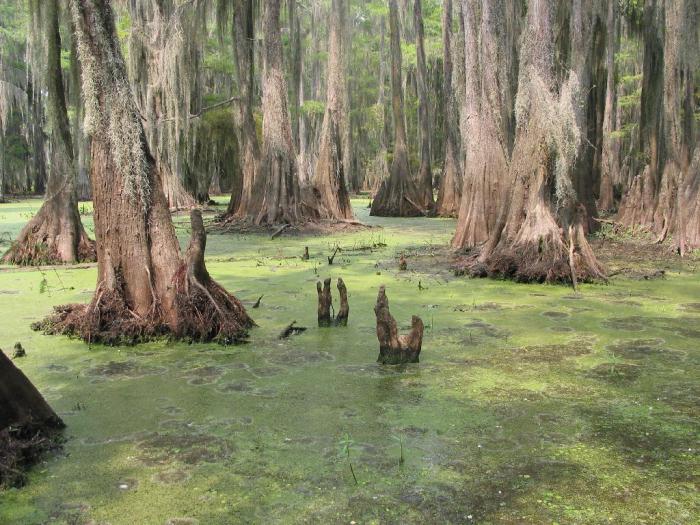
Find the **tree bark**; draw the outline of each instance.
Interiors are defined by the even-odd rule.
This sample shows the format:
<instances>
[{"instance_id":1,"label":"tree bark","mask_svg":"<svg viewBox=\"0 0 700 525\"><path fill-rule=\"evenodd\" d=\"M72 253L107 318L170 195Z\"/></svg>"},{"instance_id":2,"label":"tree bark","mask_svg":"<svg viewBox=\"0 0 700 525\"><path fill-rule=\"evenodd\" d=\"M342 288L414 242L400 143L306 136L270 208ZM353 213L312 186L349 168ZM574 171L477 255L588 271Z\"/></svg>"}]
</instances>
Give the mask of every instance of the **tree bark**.
<instances>
[{"instance_id":1,"label":"tree bark","mask_svg":"<svg viewBox=\"0 0 700 525\"><path fill-rule=\"evenodd\" d=\"M398 10L396 0L389 0L392 102L395 138L393 156L390 171L389 178L382 181L373 201L370 214L374 216L387 216L408 217L425 215L429 210L423 207L421 194L410 171L405 124L404 105L402 82L402 64Z\"/></svg>"},{"instance_id":2,"label":"tree bark","mask_svg":"<svg viewBox=\"0 0 700 525\"><path fill-rule=\"evenodd\" d=\"M228 217L246 218L253 215L256 209L254 192L257 171L260 161L260 148L257 130L253 114L254 100L254 37L255 39L253 0L235 0L234 9L234 56L237 78L241 99L235 110L237 133L237 139L239 143L239 156L242 175L242 182L240 189L235 187L232 193L227 212Z\"/></svg>"},{"instance_id":3,"label":"tree bark","mask_svg":"<svg viewBox=\"0 0 700 525\"><path fill-rule=\"evenodd\" d=\"M682 254L698 246L698 233L700 222L696 204L698 181L697 142L694 118L694 81L698 71L697 56L700 48L696 29L700 16L696 4L685 0L673 2L659 3L655 0L648 0L645 5L644 40L644 77L642 89L642 109L640 127L641 147L648 160L641 173L636 176L620 207L619 221L628 226L644 228L656 233L658 243L672 237L674 246Z\"/></svg>"},{"instance_id":4,"label":"tree bark","mask_svg":"<svg viewBox=\"0 0 700 525\"><path fill-rule=\"evenodd\" d=\"M443 7L442 25L443 47L443 92L442 96L443 110L444 160L436 207L437 215L443 217L456 217L458 214L462 188L462 167L459 159L460 155L457 100L453 84L452 32L453 14L452 0L445 0Z\"/></svg>"},{"instance_id":5,"label":"tree bark","mask_svg":"<svg viewBox=\"0 0 700 525\"><path fill-rule=\"evenodd\" d=\"M318 217L314 195L309 195L307 201L302 204L295 150L293 143L287 96L287 85L282 68L282 47L280 27L280 0L271 0L264 3L263 18L264 41L263 46L264 63L263 74L263 139L261 160L255 175L255 189L247 207L247 214L257 225L273 225L283 223L294 224Z\"/></svg>"},{"instance_id":6,"label":"tree bark","mask_svg":"<svg viewBox=\"0 0 700 525\"><path fill-rule=\"evenodd\" d=\"M605 107L604 111L601 164L601 176L598 203L598 209L602 211L609 211L615 208L613 186L614 173L619 167L615 165L614 147L616 139L613 138L614 125L613 121L616 109L615 62L615 54L618 48L618 3L612 1L608 3L606 42L606 76Z\"/></svg>"},{"instance_id":7,"label":"tree bark","mask_svg":"<svg viewBox=\"0 0 700 525\"><path fill-rule=\"evenodd\" d=\"M418 363L421 350L424 327L422 320L414 315L412 319L411 331L405 335L399 335L396 322L389 310L389 303L384 286L380 286L376 304L374 309L376 318L376 327L380 348L378 363L395 365L395 364Z\"/></svg>"},{"instance_id":8,"label":"tree bark","mask_svg":"<svg viewBox=\"0 0 700 525\"><path fill-rule=\"evenodd\" d=\"M48 332L73 334L89 341L108 343L135 343L165 334L189 340L216 340L225 344L242 340L253 323L241 303L212 280L206 271L203 258L206 237L199 211L192 211L192 238L187 253L182 257L163 190L162 177L150 152L139 114L132 96L115 28L111 3L106 0L71 0L71 8L81 62L83 87L86 101L86 129L93 139L91 170L98 259L98 284L90 305L72 305L57 308L55 315L42 325Z\"/></svg>"},{"instance_id":9,"label":"tree bark","mask_svg":"<svg viewBox=\"0 0 700 525\"><path fill-rule=\"evenodd\" d=\"M59 28L58 0L47 0L45 4L37 5L33 9L46 9L46 14L32 13L36 17L45 18L47 43L46 72L48 99L47 113L51 130L51 163L46 196L41 208L22 230L16 240L3 258L5 262L22 265L56 264L95 260L94 242L89 239L80 219L75 185L76 173L73 146L68 117L61 64L61 43Z\"/></svg>"},{"instance_id":10,"label":"tree bark","mask_svg":"<svg viewBox=\"0 0 700 525\"><path fill-rule=\"evenodd\" d=\"M510 187L501 216L480 255L475 268L476 273L500 276L523 282L566 282L604 279L604 272L592 252L584 234L584 225L588 215L573 189L572 175L582 132L575 109L582 106L579 79L574 63L559 83L555 77L554 20L553 2L530 0L528 4L527 23L521 50L519 83L516 106L518 110L515 144L510 167ZM572 39L580 39L581 35L573 34Z\"/></svg>"},{"instance_id":11,"label":"tree bark","mask_svg":"<svg viewBox=\"0 0 700 525\"><path fill-rule=\"evenodd\" d=\"M330 13L328 56L328 72L326 106L320 141L320 150L313 181L317 194L320 217L328 219L352 219L354 215L351 207L349 195L346 185L346 174L348 167L345 163L343 131L347 125L347 115L345 111L345 67L342 31L345 7L343 0L333 0Z\"/></svg>"},{"instance_id":12,"label":"tree bark","mask_svg":"<svg viewBox=\"0 0 700 525\"><path fill-rule=\"evenodd\" d=\"M482 3L475 0L464 0L462 9L465 45L465 74L466 86L461 117L464 160L464 183L457 227L452 243L455 249L471 248L485 242L493 232L509 184L508 155L509 118L512 112L508 90L511 83L509 70L502 63L509 52L506 41L498 27L508 15L505 2L494 2Z\"/></svg>"},{"instance_id":13,"label":"tree bark","mask_svg":"<svg viewBox=\"0 0 700 525\"><path fill-rule=\"evenodd\" d=\"M413 9L417 60L416 79L419 104L419 116L420 165L417 182L421 196L420 204L426 210L432 212L435 205L433 195L432 173L431 166L431 125L428 95L428 77L424 41L424 26L421 0L415 0Z\"/></svg>"},{"instance_id":14,"label":"tree bark","mask_svg":"<svg viewBox=\"0 0 700 525\"><path fill-rule=\"evenodd\" d=\"M56 435L65 425L47 403L36 388L0 349L0 487L20 485L24 482L23 470L41 458L42 452L54 446Z\"/></svg>"}]
</instances>

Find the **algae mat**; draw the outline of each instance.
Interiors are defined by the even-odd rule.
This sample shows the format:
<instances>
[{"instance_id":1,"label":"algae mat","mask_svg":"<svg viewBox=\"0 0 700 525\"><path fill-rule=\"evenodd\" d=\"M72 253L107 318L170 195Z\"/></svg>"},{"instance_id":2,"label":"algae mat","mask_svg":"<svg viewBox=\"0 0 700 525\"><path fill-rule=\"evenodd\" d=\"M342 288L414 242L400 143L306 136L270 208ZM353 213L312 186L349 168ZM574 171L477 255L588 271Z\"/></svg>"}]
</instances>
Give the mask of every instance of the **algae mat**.
<instances>
[{"instance_id":1,"label":"algae mat","mask_svg":"<svg viewBox=\"0 0 700 525\"><path fill-rule=\"evenodd\" d=\"M0 492L0 524L121 524L338 523L621 523L625 524L698 523L698 408L700 400L700 275L691 269L670 272L663 281L614 280L608 285L586 285L575 295L567 288L454 278L442 258L455 222L437 219L370 219L362 200L354 202L357 215L380 228L323 237L269 237L254 235L210 235L207 261L212 275L250 306L263 294L260 309L250 310L258 324L247 345L227 347L159 342L131 348L106 348L32 332L28 326L59 304L89 300L97 278L94 267L22 272L4 267L0 273L0 346L7 352L20 340L29 353L19 364L68 424L64 451L33 468L27 487ZM378 352L372 309L379 284L386 284L392 312L404 329L414 313L427 325L420 365L385 368L374 363ZM316 329L316 279L342 276L349 290L351 313L348 328ZM0 234L11 239L39 204L36 200L0 206ZM293 319L310 330L282 342L276 335ZM408 253L409 271L398 272L399 254ZM337 244L343 248L332 267L326 260ZM348 467L347 440L357 485ZM298 258L308 245L310 261ZM184 219L177 224L185 242Z\"/></svg>"}]
</instances>

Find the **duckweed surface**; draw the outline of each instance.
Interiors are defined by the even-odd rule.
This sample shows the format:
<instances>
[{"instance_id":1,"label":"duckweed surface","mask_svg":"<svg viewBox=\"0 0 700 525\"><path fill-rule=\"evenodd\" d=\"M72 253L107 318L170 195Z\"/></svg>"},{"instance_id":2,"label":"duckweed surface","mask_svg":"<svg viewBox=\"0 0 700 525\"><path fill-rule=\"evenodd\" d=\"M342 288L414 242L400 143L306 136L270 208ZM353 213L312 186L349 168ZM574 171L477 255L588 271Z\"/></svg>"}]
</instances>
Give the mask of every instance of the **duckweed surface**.
<instances>
[{"instance_id":1,"label":"duckweed surface","mask_svg":"<svg viewBox=\"0 0 700 525\"><path fill-rule=\"evenodd\" d=\"M577 294L563 287L455 278L449 270L448 245L455 222L441 219L379 219L367 217L366 200L357 200L356 215L376 228L317 237L281 237L273 241L262 235L210 235L206 260L212 276L250 306L263 294L260 307L250 311L259 326L252 331L249 344L233 347L156 342L131 348L100 347L32 332L29 326L60 304L89 301L95 285L95 266L32 270L0 267L0 346L7 352L20 340L28 355L17 362L68 424L64 451L32 469L27 487L0 492L0 524L134 524L327 523L698 524L698 407L700 403L700 277L692 261L667 270L665 280L614 279L607 285L584 285ZM420 364L398 367L378 366L373 307L379 284L386 284L392 312L404 330L414 313L427 325ZM342 276L349 290L350 320L348 328L316 329L316 280ZM33 200L0 206L0 230L6 246L40 203ZM277 339L281 330L293 320L310 330L285 340ZM358 484L354 481L340 443L349 436L350 459ZM342 250L331 267L326 260L337 244ZM178 230L186 243L186 220L177 218ZM408 271L398 272L399 255L406 254ZM307 245L312 259L300 260Z\"/></svg>"}]
</instances>

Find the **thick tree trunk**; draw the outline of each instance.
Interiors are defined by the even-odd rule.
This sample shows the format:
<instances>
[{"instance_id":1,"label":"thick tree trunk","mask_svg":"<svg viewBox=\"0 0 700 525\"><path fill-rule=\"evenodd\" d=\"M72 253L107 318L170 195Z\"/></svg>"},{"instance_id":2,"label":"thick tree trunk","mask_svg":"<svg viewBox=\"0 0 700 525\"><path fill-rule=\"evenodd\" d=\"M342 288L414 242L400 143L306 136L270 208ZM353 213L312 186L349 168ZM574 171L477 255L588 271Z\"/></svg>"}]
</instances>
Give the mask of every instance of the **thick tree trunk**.
<instances>
[{"instance_id":1,"label":"thick tree trunk","mask_svg":"<svg viewBox=\"0 0 700 525\"><path fill-rule=\"evenodd\" d=\"M457 227L452 244L457 249L472 248L486 241L493 232L498 214L502 206L509 180L508 169L508 143L511 102L508 92L510 71L501 64L509 50L505 40L498 27L508 15L505 2L481 3L475 0L464 0L462 9L465 41L465 73L466 87L462 112L462 134L464 155L464 183Z\"/></svg>"},{"instance_id":2,"label":"thick tree trunk","mask_svg":"<svg viewBox=\"0 0 700 525\"><path fill-rule=\"evenodd\" d=\"M613 183L614 173L619 167L615 165L614 149L616 140L612 135L614 128L614 117L616 109L615 62L615 54L618 48L618 3L612 0L608 6L607 21L606 54L606 79L605 104L602 134L601 176L600 183L599 196L597 206L600 211L611 211L615 206L614 200Z\"/></svg>"},{"instance_id":3,"label":"thick tree trunk","mask_svg":"<svg viewBox=\"0 0 700 525\"><path fill-rule=\"evenodd\" d=\"M501 276L525 282L571 282L604 279L604 272L592 252L584 234L587 215L585 208L578 202L573 187L572 175L582 133L575 109L581 105L578 75L572 68L560 86L555 79L554 46L554 9L552 3L539 0L530 0L528 5L527 24L522 46L517 100L518 114L516 139L510 167L511 184L501 216L480 255L475 268L476 273ZM571 35L576 40L580 35Z\"/></svg>"},{"instance_id":4,"label":"thick tree trunk","mask_svg":"<svg viewBox=\"0 0 700 525\"><path fill-rule=\"evenodd\" d=\"M663 114L663 90L664 73L663 30L664 26L663 9L656 0L645 0L643 29L644 51L641 102L641 110L639 122L639 151L644 152L648 161L634 178L620 205L619 216L620 222L629 227L641 227L659 233L662 228L655 224L656 199L661 183L661 160L663 144L662 132Z\"/></svg>"},{"instance_id":5,"label":"thick tree trunk","mask_svg":"<svg viewBox=\"0 0 700 525\"><path fill-rule=\"evenodd\" d=\"M428 78L424 42L424 26L421 0L415 0L413 9L417 60L416 80L419 103L419 122L420 164L417 183L421 197L420 204L426 210L433 212L434 206L431 161L431 126L428 95Z\"/></svg>"},{"instance_id":6,"label":"thick tree trunk","mask_svg":"<svg viewBox=\"0 0 700 525\"><path fill-rule=\"evenodd\" d=\"M40 459L43 452L54 447L57 440L57 434L65 425L28 379L10 360L0 349L0 487L21 485L24 481L23 470Z\"/></svg>"},{"instance_id":7,"label":"thick tree trunk","mask_svg":"<svg viewBox=\"0 0 700 525\"><path fill-rule=\"evenodd\" d=\"M429 211L422 204L422 196L410 171L405 123L402 75L402 64L397 0L389 0L392 99L395 139L393 155L389 177L382 182L373 201L370 214L376 216L392 216L405 217L425 215Z\"/></svg>"},{"instance_id":8,"label":"thick tree trunk","mask_svg":"<svg viewBox=\"0 0 700 525\"><path fill-rule=\"evenodd\" d=\"M443 217L457 217L461 198L462 184L462 167L459 160L460 156L457 99L453 82L452 24L453 16L452 0L445 0L443 7L442 25L443 45L443 92L442 96L443 110L444 160L436 207L437 215Z\"/></svg>"},{"instance_id":9,"label":"thick tree trunk","mask_svg":"<svg viewBox=\"0 0 700 525\"><path fill-rule=\"evenodd\" d=\"M263 93L263 139L261 160L255 171L254 189L248 203L242 202L241 207L245 206L246 216L259 225L273 225L281 223L294 224L319 217L313 192L302 202L295 151L293 142L287 96L287 85L282 68L282 45L280 27L280 0L271 0L264 3L263 18L264 44ZM237 215L242 215L240 208Z\"/></svg>"},{"instance_id":10,"label":"thick tree trunk","mask_svg":"<svg viewBox=\"0 0 700 525\"><path fill-rule=\"evenodd\" d=\"M330 12L327 92L326 107L321 134L320 149L313 182L318 198L318 209L321 217L329 219L352 219L353 215L346 183L346 172L349 166L345 165L343 132L347 117L344 106L345 80L345 67L342 32L345 8L343 0L333 0Z\"/></svg>"},{"instance_id":11,"label":"thick tree trunk","mask_svg":"<svg viewBox=\"0 0 700 525\"><path fill-rule=\"evenodd\" d=\"M98 259L98 285L90 305L72 305L57 308L54 316L42 325L50 332L74 334L86 340L111 344L124 342L133 343L164 334L192 340L217 340L225 344L242 340L253 323L238 300L209 278L203 260L205 237L200 212L192 211L192 239L186 255L182 258L163 190L162 177L150 153L139 115L132 97L118 40L116 36L112 9L108 0L72 0L71 9L82 67L83 90L86 98L86 129L93 138L91 173L94 201L94 214Z\"/></svg>"},{"instance_id":12,"label":"thick tree trunk","mask_svg":"<svg viewBox=\"0 0 700 525\"><path fill-rule=\"evenodd\" d=\"M696 30L700 16L699 11L693 2L682 0L660 4L655 0L647 0L645 7L644 42L644 77L642 90L641 145L649 161L641 173L635 178L620 207L619 221L628 226L644 228L656 233L658 243L672 237L674 246L681 253L698 246L699 215L697 211L698 163L693 152L697 142L694 118L694 79L697 75L698 35Z\"/></svg>"},{"instance_id":13,"label":"thick tree trunk","mask_svg":"<svg viewBox=\"0 0 700 525\"><path fill-rule=\"evenodd\" d=\"M377 335L380 346L379 363L393 365L397 364L418 363L421 350L424 327L422 320L416 316L412 316L411 331L405 335L399 335L396 322L389 310L389 303L384 286L380 286L376 304L374 309L376 317L376 327Z\"/></svg>"},{"instance_id":14,"label":"thick tree trunk","mask_svg":"<svg viewBox=\"0 0 700 525\"><path fill-rule=\"evenodd\" d=\"M58 0L49 0L34 9L47 9L45 15L34 12L34 16L46 16L47 48L47 62L48 116L52 131L51 165L45 202L37 213L22 230L10 249L3 257L5 262L22 265L55 264L95 260L95 247L84 229L79 215L75 184L76 174L72 140L67 112L61 64L61 44L59 28Z\"/></svg>"}]
</instances>

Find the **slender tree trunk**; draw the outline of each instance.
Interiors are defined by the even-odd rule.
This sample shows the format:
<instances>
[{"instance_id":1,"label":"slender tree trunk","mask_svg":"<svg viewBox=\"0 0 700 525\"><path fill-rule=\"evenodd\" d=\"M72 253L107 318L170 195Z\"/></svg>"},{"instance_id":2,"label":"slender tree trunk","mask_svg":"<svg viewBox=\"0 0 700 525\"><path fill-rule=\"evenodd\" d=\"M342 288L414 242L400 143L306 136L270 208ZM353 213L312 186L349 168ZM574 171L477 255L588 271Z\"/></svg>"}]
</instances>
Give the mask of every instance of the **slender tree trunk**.
<instances>
[{"instance_id":1,"label":"slender tree trunk","mask_svg":"<svg viewBox=\"0 0 700 525\"><path fill-rule=\"evenodd\" d=\"M507 17L506 1L483 3L473 0L463 0L463 7L465 74L466 88L463 100L462 121L462 134L464 155L464 184L457 228L452 244L456 249L471 248L485 242L492 233L508 186L508 128L510 109L507 87L510 83L509 72L500 62L508 51L506 42L497 27Z\"/></svg>"},{"instance_id":2,"label":"slender tree trunk","mask_svg":"<svg viewBox=\"0 0 700 525\"><path fill-rule=\"evenodd\" d=\"M418 179L418 184L421 195L421 206L426 210L433 211L435 205L433 197L433 190L431 164L431 125L428 95L428 79L424 41L424 26L421 0L414 0L414 20L417 61L416 79L419 104L419 115L420 165Z\"/></svg>"},{"instance_id":3,"label":"slender tree trunk","mask_svg":"<svg viewBox=\"0 0 700 525\"><path fill-rule=\"evenodd\" d=\"M611 211L614 207L613 180L614 172L619 168L615 164L614 148L616 140L612 135L614 128L614 117L616 109L615 62L615 55L618 48L618 2L611 1L608 5L607 22L606 55L606 88L603 127L601 169L601 179L598 203L599 211Z\"/></svg>"},{"instance_id":4,"label":"slender tree trunk","mask_svg":"<svg viewBox=\"0 0 700 525\"><path fill-rule=\"evenodd\" d=\"M299 125L300 119L300 108L299 87L301 82L302 62L303 58L301 44L301 34L300 23L297 6L297 0L287 0L289 29L290 33L291 61L291 91L290 95L292 103L291 112L291 119L292 133L296 152L299 152L300 144L300 129Z\"/></svg>"},{"instance_id":5,"label":"slender tree trunk","mask_svg":"<svg viewBox=\"0 0 700 525\"><path fill-rule=\"evenodd\" d=\"M111 4L108 0L71 0L71 8L82 68L83 90L86 102L85 128L93 139L91 170L98 259L98 284L91 304L60 307L44 326L49 332L74 334L86 340L108 343L133 343L166 333L191 340L216 340L226 343L242 340L253 323L241 303L210 278L204 264L205 235L200 212L192 211L192 237L186 254L182 258L163 190L162 177L151 154L130 87L116 32Z\"/></svg>"},{"instance_id":6,"label":"slender tree trunk","mask_svg":"<svg viewBox=\"0 0 700 525\"><path fill-rule=\"evenodd\" d=\"M462 167L459 159L460 155L457 100L453 84L452 32L453 12L452 0L445 0L443 6L442 27L443 45L443 89L442 100L444 147L443 156L444 160L442 173L436 206L437 215L444 217L456 217L458 213L462 187Z\"/></svg>"},{"instance_id":7,"label":"slender tree trunk","mask_svg":"<svg viewBox=\"0 0 700 525\"><path fill-rule=\"evenodd\" d=\"M67 111L61 64L61 45L59 25L58 0L48 0L34 9L47 9L45 14L33 13L34 17L46 17L47 56L46 73L48 96L47 112L51 130L51 166L46 196L42 207L23 229L15 242L3 258L7 262L23 265L53 264L95 260L95 248L84 229L80 219L75 188L75 166L72 140Z\"/></svg>"},{"instance_id":8,"label":"slender tree trunk","mask_svg":"<svg viewBox=\"0 0 700 525\"><path fill-rule=\"evenodd\" d=\"M227 215L242 218L250 216L256 211L254 191L257 170L260 160L260 149L257 130L253 114L254 98L254 76L255 72L254 55L254 40L255 36L253 0L235 0L234 11L234 56L241 101L235 109L237 133L237 138L239 142L240 162L242 174L242 183L240 189L234 187L228 209Z\"/></svg>"},{"instance_id":9,"label":"slender tree trunk","mask_svg":"<svg viewBox=\"0 0 700 525\"><path fill-rule=\"evenodd\" d=\"M584 224L587 214L573 189L572 176L582 132L575 109L581 105L581 95L576 63L571 67L559 84L555 77L554 18L553 1L529 0L526 27L521 50L517 103L518 111L515 144L510 167L510 184L503 211L480 255L475 269L477 273L502 276L525 282L573 282L605 278L602 270L584 236ZM581 36L571 35L573 42Z\"/></svg>"},{"instance_id":10,"label":"slender tree trunk","mask_svg":"<svg viewBox=\"0 0 700 525\"><path fill-rule=\"evenodd\" d=\"M333 0L329 14L330 20L329 29L327 93L325 114L321 134L320 150L313 183L318 194L320 217L331 219L351 219L353 215L346 183L345 173L348 167L345 163L343 132L346 125L347 116L345 112L345 62L343 58L343 40L342 29L344 22L344 0Z\"/></svg>"},{"instance_id":11,"label":"slender tree trunk","mask_svg":"<svg viewBox=\"0 0 700 525\"><path fill-rule=\"evenodd\" d=\"M372 204L371 215L378 216L417 216L424 215L429 211L421 203L421 194L410 171L405 123L404 102L402 85L402 63L398 9L396 0L389 0L389 7L392 93L392 104L395 140L389 179L383 180Z\"/></svg>"}]
</instances>

